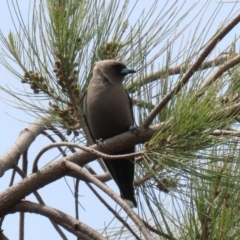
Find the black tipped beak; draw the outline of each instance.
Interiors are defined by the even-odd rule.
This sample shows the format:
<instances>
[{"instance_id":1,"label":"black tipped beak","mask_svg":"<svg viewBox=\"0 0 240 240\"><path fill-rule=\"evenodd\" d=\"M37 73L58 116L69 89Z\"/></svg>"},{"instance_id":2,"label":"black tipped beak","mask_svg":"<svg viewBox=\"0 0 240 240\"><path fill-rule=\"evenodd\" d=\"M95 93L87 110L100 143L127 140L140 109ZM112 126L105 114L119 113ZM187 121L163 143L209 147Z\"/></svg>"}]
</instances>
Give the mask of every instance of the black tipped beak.
<instances>
[{"instance_id":1,"label":"black tipped beak","mask_svg":"<svg viewBox=\"0 0 240 240\"><path fill-rule=\"evenodd\" d=\"M128 74L135 73L137 72L133 69L128 68L124 68L121 70L121 74L127 75Z\"/></svg>"}]
</instances>

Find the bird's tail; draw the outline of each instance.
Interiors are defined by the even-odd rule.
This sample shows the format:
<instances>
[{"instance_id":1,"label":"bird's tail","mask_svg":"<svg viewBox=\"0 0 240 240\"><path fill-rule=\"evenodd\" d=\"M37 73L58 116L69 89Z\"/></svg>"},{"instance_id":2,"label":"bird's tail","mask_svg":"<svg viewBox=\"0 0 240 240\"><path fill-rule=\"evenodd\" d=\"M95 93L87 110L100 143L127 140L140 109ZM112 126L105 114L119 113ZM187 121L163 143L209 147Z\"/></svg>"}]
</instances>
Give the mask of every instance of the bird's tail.
<instances>
[{"instance_id":1,"label":"bird's tail","mask_svg":"<svg viewBox=\"0 0 240 240\"><path fill-rule=\"evenodd\" d=\"M114 180L118 186L121 194L121 196L130 207L137 207L137 203L134 194L134 188L133 184L134 176L134 159L121 159L117 160L104 160L105 163L108 169ZM129 153L129 150L124 150L117 154L122 154Z\"/></svg>"},{"instance_id":2,"label":"bird's tail","mask_svg":"<svg viewBox=\"0 0 240 240\"><path fill-rule=\"evenodd\" d=\"M128 205L128 206L132 208L137 207L137 203L134 194L132 197L131 195L131 200L126 198L124 198L124 197L121 193L121 196L123 199Z\"/></svg>"}]
</instances>

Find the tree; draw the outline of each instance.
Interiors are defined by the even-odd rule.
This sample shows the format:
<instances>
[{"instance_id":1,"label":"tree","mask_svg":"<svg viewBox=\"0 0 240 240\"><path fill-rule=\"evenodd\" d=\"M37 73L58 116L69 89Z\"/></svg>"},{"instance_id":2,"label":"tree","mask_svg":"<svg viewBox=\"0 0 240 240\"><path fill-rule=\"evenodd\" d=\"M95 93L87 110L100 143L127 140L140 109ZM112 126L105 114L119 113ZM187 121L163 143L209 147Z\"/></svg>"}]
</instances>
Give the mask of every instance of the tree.
<instances>
[{"instance_id":1,"label":"tree","mask_svg":"<svg viewBox=\"0 0 240 240\"><path fill-rule=\"evenodd\" d=\"M28 23L24 20L17 2L8 3L16 28L6 36L1 32L0 38L3 45L0 61L19 81L22 91L16 88L1 86L1 90L11 96L11 102L37 119L21 132L16 142L0 159L0 171L1 175L12 170L10 185L0 193L0 210L2 229L10 213L20 213L19 239L24 239L25 219L29 213L39 214L48 219L62 239L70 239L63 228L80 239L238 239L240 228L237 214L239 194L239 134L238 128L240 111L239 98L239 62L240 56L236 49L239 35L235 28L240 20L239 8L237 4L233 6L222 22L215 25L224 4L217 4L209 18L208 11L211 1L189 5L168 2L163 6L157 6L158 0L139 15L137 3L132 5L127 1L40 0L30 3ZM90 138L83 116L81 98L88 85L95 61L105 59L117 59L138 70L138 75L126 79L125 85L134 103L134 113L138 131L137 135L128 132L105 141L103 146L94 145ZM110 153L122 149L137 144L136 159L137 164L135 181L138 209L134 210L130 209L114 190L105 184L111 178L100 161L102 157L114 160ZM101 207L114 217L114 222L106 225L103 230L99 230L84 221L81 217L83 200L92 201L100 200L96 206L95 215L89 218L93 219ZM60 194L56 197L49 192L39 192L41 188L46 189L65 178L74 193ZM46 146L41 143L38 147L38 155L28 154L34 140L39 138L40 133L52 142ZM66 198L66 204L75 207L75 215L57 206L58 198ZM185 39L184 34L194 21L197 28ZM85 193L79 185L85 184L93 194L81 197ZM221 45L222 39L230 36L230 41ZM45 199L49 197L55 201L51 206ZM34 194L38 203L29 198L29 194ZM43 155L51 149L56 149L49 155ZM132 14L137 14L137 20L132 19ZM201 24L208 15L208 21ZM98 163L93 162L98 157ZM17 175L23 178L18 180Z\"/></svg>"}]
</instances>

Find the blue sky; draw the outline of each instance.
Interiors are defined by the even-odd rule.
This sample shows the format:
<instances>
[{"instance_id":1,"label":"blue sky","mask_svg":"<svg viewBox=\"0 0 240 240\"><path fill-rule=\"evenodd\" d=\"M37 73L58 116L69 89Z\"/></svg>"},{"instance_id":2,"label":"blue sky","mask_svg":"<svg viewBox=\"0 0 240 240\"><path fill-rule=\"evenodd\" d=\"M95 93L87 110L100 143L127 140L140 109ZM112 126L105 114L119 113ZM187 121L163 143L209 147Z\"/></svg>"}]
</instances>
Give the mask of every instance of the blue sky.
<instances>
[{"instance_id":1,"label":"blue sky","mask_svg":"<svg viewBox=\"0 0 240 240\"><path fill-rule=\"evenodd\" d=\"M19 110L6 104L5 101L0 101L0 111L1 121L0 130L1 142L0 155L2 155L16 140L20 132L32 122L34 118ZM88 189L84 183L80 183L80 188L80 201L85 210L80 208L80 220L94 228L100 229L112 219L112 215L108 212ZM58 181L39 190L39 191L47 205L51 206L66 212L74 217L74 201L66 181L72 186L72 181L69 177ZM56 239L60 239L58 235L53 229L48 220L44 217L32 214L26 214L26 228L25 235L27 240L35 239L36 240L44 239L49 240ZM3 227L4 232L9 239L18 239L18 224L19 214L8 215L4 222ZM1 31L7 36L10 30L15 32L7 5L7 1L2 1L0 11L1 20L0 25ZM218 14L207 34L209 36L214 34L218 26L230 12L234 3L229 3L229 1L224 1L226 2ZM34 158L41 148L50 143L44 137L40 136L32 145L29 152L29 160ZM1 85L15 86L16 82L13 75L6 70L1 64L0 67ZM208 1L209 3L205 14L201 21L200 29L204 29L205 25L213 14L217 6L219 1ZM182 23L182 28L190 22L207 1L201 1ZM133 20L137 19L142 9L148 8L153 1L148 1L140 0L137 8L131 18ZM0 184L0 191L6 188L10 182L11 171L7 171L1 179ZM187 41L189 35L195 31L199 18L192 25L185 30L183 41ZM222 50L227 45L234 35L239 33L239 25L231 32L231 36L222 41ZM29 1L21 1L21 8L22 14L27 20L28 13ZM53 153L51 151L43 156L42 165L46 164L48 159L52 159ZM4 100L5 98L12 99L0 90L0 98ZM112 180L109 186L114 188L118 192ZM156 63L156 66L163 63L160 58ZM33 195L26 198L35 202ZM156 13L161 10L161 6L156 7ZM73 235L69 234L69 239L76 239ZM240 9L240 4L237 4L236 9ZM184 6L181 11L190 7ZM183 1L181 0L178 3L179 7ZM175 48L179 47L176 43ZM237 46L237 52L240 48ZM195 3L191 0L191 4Z\"/></svg>"}]
</instances>

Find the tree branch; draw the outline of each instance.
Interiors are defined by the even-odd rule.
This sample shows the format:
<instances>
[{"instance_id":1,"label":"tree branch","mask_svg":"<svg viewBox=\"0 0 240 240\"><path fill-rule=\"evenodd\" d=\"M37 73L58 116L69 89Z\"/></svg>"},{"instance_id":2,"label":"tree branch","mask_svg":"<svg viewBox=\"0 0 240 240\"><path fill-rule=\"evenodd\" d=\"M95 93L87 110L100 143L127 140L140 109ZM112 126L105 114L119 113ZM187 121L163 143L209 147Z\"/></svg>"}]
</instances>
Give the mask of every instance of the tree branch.
<instances>
[{"instance_id":1,"label":"tree branch","mask_svg":"<svg viewBox=\"0 0 240 240\"><path fill-rule=\"evenodd\" d=\"M105 206L123 225L131 232L136 239L137 240L141 240L134 231L124 219L109 205L101 196L94 188L95 187L92 187L90 183L86 182L87 185L91 190L97 197Z\"/></svg>"},{"instance_id":2,"label":"tree branch","mask_svg":"<svg viewBox=\"0 0 240 240\"><path fill-rule=\"evenodd\" d=\"M67 138L65 138L65 137L58 129L51 125L48 129L54 132L62 141L63 142L68 142ZM95 174L96 174L94 170L87 164L84 166L90 173ZM77 151L73 148L75 147L71 147L69 148L72 153L74 153ZM67 155L64 151L62 152L61 152L63 156L67 156ZM52 139L50 138L49 138L50 140Z\"/></svg>"},{"instance_id":3,"label":"tree branch","mask_svg":"<svg viewBox=\"0 0 240 240\"><path fill-rule=\"evenodd\" d=\"M128 205L128 204L106 185L104 184L88 172L82 168L68 161L64 161L63 163L69 170L73 171L77 174L79 174L79 177L82 178L87 179L87 181L91 182L101 189L103 191L112 198L115 202L119 204L127 214L137 226L144 236L146 240L150 240L152 239L148 232L143 223L140 219Z\"/></svg>"},{"instance_id":4,"label":"tree branch","mask_svg":"<svg viewBox=\"0 0 240 240\"><path fill-rule=\"evenodd\" d=\"M160 231L157 229L153 227L147 222L143 220L142 220L145 226L151 231L157 234L158 234L158 235L170 240L177 240L177 239L171 236L170 235Z\"/></svg>"},{"instance_id":5,"label":"tree branch","mask_svg":"<svg viewBox=\"0 0 240 240\"><path fill-rule=\"evenodd\" d=\"M230 60L226 62L221 66L217 69L217 71L210 76L205 82L203 82L199 90L200 92L204 92L209 85L210 85L220 77L223 73L227 71L231 68L238 64L239 64L240 60L240 54L239 54Z\"/></svg>"},{"instance_id":6,"label":"tree branch","mask_svg":"<svg viewBox=\"0 0 240 240\"><path fill-rule=\"evenodd\" d=\"M68 170L61 165L64 160L75 163L81 166L83 166L87 163L95 159L95 155L91 153L81 151L73 154L55 162L49 164L45 167L35 173L30 175L7 189L0 193L0 216L4 215L8 208L13 206L26 196L40 188L68 174ZM95 150L101 151L105 153L110 153L122 150L126 148L134 145L139 143L143 143L149 140L158 129L165 125L163 123L151 127L147 129L138 128L138 137L130 132L128 132L104 141L105 144L101 147L94 145L91 147Z\"/></svg>"},{"instance_id":7,"label":"tree branch","mask_svg":"<svg viewBox=\"0 0 240 240\"><path fill-rule=\"evenodd\" d=\"M49 134L45 131L43 129L42 134L48 138L51 142L56 143L56 140ZM62 155L62 156L66 156L65 152L60 146L58 147L57 147L59 151Z\"/></svg>"},{"instance_id":8,"label":"tree branch","mask_svg":"<svg viewBox=\"0 0 240 240\"><path fill-rule=\"evenodd\" d=\"M105 154L90 147L86 147L86 146L74 143L68 142L63 142L59 143L54 143L50 144L42 149L38 154L34 161L33 166L33 172L35 172L39 169L38 168L37 164L41 156L48 150L55 147L64 146L76 147L87 152L94 154L95 156L111 160L118 159L127 159L131 157L140 156L144 154L144 152L138 152L130 154L114 155L115 156L111 155Z\"/></svg>"},{"instance_id":9,"label":"tree branch","mask_svg":"<svg viewBox=\"0 0 240 240\"><path fill-rule=\"evenodd\" d=\"M67 238L61 229L53 220L49 219L49 220L55 229L59 234L63 240L67 240ZM34 191L33 193L36 198L40 204L45 205L45 204L42 198L38 192L39 191ZM18 166L15 166L14 169L22 178L25 178L26 176L26 174L22 171L21 170Z\"/></svg>"},{"instance_id":10,"label":"tree branch","mask_svg":"<svg viewBox=\"0 0 240 240\"><path fill-rule=\"evenodd\" d=\"M151 112L142 125L143 128L148 128L156 116L166 105L172 98L172 97L178 93L181 89L189 80L197 69L199 69L201 65L205 58L209 55L212 50L220 40L228 34L240 21L240 14L238 14L233 20L215 35L209 42L205 47L200 55L193 65L189 68L185 75L182 78L170 92L164 96L160 103L159 102Z\"/></svg>"},{"instance_id":11,"label":"tree branch","mask_svg":"<svg viewBox=\"0 0 240 240\"><path fill-rule=\"evenodd\" d=\"M143 79L137 79L132 82L126 86L127 91L131 93L135 92L140 87L147 84L167 77L167 76L176 75L178 74L187 72L187 68L184 68L183 64L181 64L179 65L171 68L160 70L150 75ZM212 60L206 61L202 63L200 68L195 71L201 71L204 69L212 68L214 66L222 65L222 63L226 61L228 58L228 56L222 56ZM188 67L192 67L191 65Z\"/></svg>"},{"instance_id":12,"label":"tree branch","mask_svg":"<svg viewBox=\"0 0 240 240\"><path fill-rule=\"evenodd\" d=\"M47 115L45 118L37 119L34 123L30 124L28 128L24 129L20 134L19 137L12 147L10 147L8 151L2 156L0 158L0 178L4 173L4 172L13 167L16 163L16 162L19 158L29 147L35 139L45 128L49 123L49 118Z\"/></svg>"},{"instance_id":13,"label":"tree branch","mask_svg":"<svg viewBox=\"0 0 240 240\"><path fill-rule=\"evenodd\" d=\"M24 212L35 213L43 215L52 220L61 226L75 235L83 239L88 239L105 240L97 231L93 229L81 222L80 222L74 218L67 214L53 208L43 205L24 200L18 203L7 212L7 214L11 213L20 212ZM83 237L87 236L90 238L85 238Z\"/></svg>"}]
</instances>

